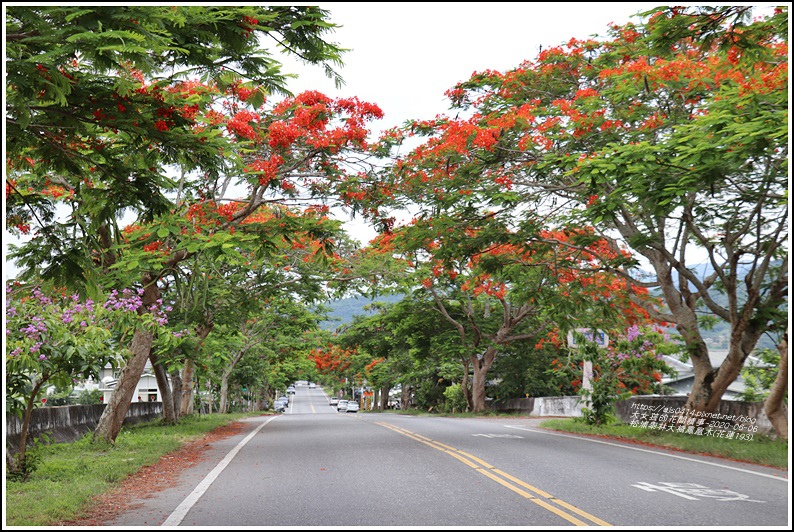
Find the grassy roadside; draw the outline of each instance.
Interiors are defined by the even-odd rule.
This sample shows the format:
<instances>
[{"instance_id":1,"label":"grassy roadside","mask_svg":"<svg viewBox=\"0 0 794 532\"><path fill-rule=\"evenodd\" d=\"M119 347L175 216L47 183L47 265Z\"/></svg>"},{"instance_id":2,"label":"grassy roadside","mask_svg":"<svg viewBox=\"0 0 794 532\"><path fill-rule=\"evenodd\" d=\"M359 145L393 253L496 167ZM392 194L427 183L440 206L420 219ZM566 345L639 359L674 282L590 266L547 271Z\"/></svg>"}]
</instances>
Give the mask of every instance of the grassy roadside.
<instances>
[{"instance_id":1,"label":"grassy roadside","mask_svg":"<svg viewBox=\"0 0 794 532\"><path fill-rule=\"evenodd\" d=\"M92 498L104 493L143 467L156 463L160 457L177 449L185 443L198 439L214 429L225 425L237 419L251 416L257 413L237 413L231 414L192 415L183 418L177 426L164 426L157 422L140 423L123 429L119 435L114 446L90 443L90 434L73 443L59 443L41 447L41 463L26 482L5 481L5 525L10 526L47 526L80 516L91 502Z\"/></svg>"},{"instance_id":2,"label":"grassy roadside","mask_svg":"<svg viewBox=\"0 0 794 532\"><path fill-rule=\"evenodd\" d=\"M738 440L676 433L652 429L645 429L623 424L616 424L597 426L591 426L576 418L550 419L540 423L541 428L580 434L604 436L634 443L641 443L699 454L724 458L788 470L788 441L781 439L774 440L766 436L754 435L753 440Z\"/></svg>"}]
</instances>

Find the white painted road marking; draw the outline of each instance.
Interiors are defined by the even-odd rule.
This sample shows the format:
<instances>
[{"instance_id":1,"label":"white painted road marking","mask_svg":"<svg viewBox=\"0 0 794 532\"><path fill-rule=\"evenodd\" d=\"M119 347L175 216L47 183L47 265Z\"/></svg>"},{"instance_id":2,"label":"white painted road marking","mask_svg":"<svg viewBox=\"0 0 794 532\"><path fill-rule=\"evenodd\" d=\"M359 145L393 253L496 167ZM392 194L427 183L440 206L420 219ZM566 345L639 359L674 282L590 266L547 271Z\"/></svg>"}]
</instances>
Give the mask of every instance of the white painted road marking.
<instances>
[{"instance_id":1,"label":"white painted road marking","mask_svg":"<svg viewBox=\"0 0 794 532\"><path fill-rule=\"evenodd\" d=\"M272 416L254 430L239 443L234 449L230 451L218 465L205 477L193 491L174 511L163 523L162 526L174 526L179 525L187 513L206 491L214 481L242 448L249 441L267 424L278 416Z\"/></svg>"},{"instance_id":2,"label":"white painted road marking","mask_svg":"<svg viewBox=\"0 0 794 532\"><path fill-rule=\"evenodd\" d=\"M700 497L712 498L722 501L739 501L764 503L764 501L750 499L749 496L727 489L716 489L693 483L680 483L662 482L658 485L654 485L646 482L641 482L632 486L646 491L653 492L660 491L668 493L690 500L698 501Z\"/></svg>"},{"instance_id":3,"label":"white painted road marking","mask_svg":"<svg viewBox=\"0 0 794 532\"><path fill-rule=\"evenodd\" d=\"M541 430L526 428L521 426L505 425L505 427L559 437L566 437L605 445L609 445L640 452L655 454L677 459L695 462L712 466L724 468L778 480L788 482L788 478L773 475L769 474L707 461L646 449L588 438L565 434L547 430Z\"/></svg>"},{"instance_id":4,"label":"white painted road marking","mask_svg":"<svg viewBox=\"0 0 794 532\"><path fill-rule=\"evenodd\" d=\"M483 434L479 433L477 434L472 434L472 436L476 436L490 438L500 438L519 439L523 439L523 436L510 434Z\"/></svg>"}]
</instances>

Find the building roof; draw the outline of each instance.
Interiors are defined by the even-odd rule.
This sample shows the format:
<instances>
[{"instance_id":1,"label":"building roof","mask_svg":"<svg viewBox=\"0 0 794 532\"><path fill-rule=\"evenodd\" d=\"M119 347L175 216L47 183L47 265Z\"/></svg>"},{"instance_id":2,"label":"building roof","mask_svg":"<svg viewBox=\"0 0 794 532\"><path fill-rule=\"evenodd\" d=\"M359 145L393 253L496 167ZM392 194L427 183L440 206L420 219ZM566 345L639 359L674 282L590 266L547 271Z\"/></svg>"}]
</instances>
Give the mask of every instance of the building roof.
<instances>
[{"instance_id":1,"label":"building roof","mask_svg":"<svg viewBox=\"0 0 794 532\"><path fill-rule=\"evenodd\" d=\"M667 364L677 371L677 376L664 375L662 379L662 384L669 386L680 392L685 393L691 391L694 380L694 369L692 364L688 362L683 362L674 357L664 355L663 358ZM746 386L740 374L734 382L729 385L723 397L726 398L735 397L746 390ZM729 350L719 350L711 349L709 352L709 357L714 367L719 367L727 356ZM749 356L747 361L757 366L769 366L769 364L765 364L756 357Z\"/></svg>"}]
</instances>

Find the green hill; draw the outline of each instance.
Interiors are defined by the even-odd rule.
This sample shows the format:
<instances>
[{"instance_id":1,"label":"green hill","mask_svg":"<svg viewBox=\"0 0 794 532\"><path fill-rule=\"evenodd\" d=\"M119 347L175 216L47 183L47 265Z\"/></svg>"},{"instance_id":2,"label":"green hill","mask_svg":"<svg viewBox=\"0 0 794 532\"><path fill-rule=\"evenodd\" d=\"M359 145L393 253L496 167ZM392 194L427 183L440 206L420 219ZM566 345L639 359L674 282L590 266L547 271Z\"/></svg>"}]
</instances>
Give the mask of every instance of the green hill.
<instances>
[{"instance_id":1,"label":"green hill","mask_svg":"<svg viewBox=\"0 0 794 532\"><path fill-rule=\"evenodd\" d=\"M387 303L393 303L399 301L402 296L395 296L386 296L373 299L361 296L347 298L331 301L325 305L332 309L328 314L329 319L320 323L320 327L326 330L333 331L342 325L346 325L352 322L355 316L360 315L367 315L366 306L376 302Z\"/></svg>"}]
</instances>

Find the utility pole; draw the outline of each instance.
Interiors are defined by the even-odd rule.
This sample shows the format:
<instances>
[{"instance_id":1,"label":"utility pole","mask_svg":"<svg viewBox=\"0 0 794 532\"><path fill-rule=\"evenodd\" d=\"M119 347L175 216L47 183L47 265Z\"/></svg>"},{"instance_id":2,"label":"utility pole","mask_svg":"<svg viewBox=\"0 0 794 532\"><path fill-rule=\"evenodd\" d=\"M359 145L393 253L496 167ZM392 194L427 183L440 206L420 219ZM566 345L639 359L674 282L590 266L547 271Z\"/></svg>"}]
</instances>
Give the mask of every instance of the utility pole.
<instances>
[{"instance_id":1,"label":"utility pole","mask_svg":"<svg viewBox=\"0 0 794 532\"><path fill-rule=\"evenodd\" d=\"M573 330L568 332L567 340L569 347L581 348L581 344L577 340L577 336L580 335L584 337L585 341L595 342L600 347L604 348L608 346L609 340L608 336L604 331L588 328L578 328L575 335ZM587 392L584 407L590 409L592 404L590 399L593 391L593 365L591 360L584 359L583 363L582 386Z\"/></svg>"}]
</instances>

